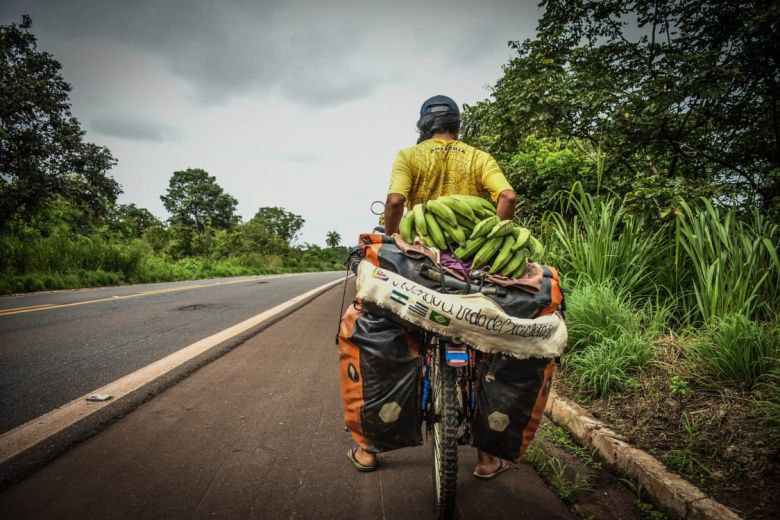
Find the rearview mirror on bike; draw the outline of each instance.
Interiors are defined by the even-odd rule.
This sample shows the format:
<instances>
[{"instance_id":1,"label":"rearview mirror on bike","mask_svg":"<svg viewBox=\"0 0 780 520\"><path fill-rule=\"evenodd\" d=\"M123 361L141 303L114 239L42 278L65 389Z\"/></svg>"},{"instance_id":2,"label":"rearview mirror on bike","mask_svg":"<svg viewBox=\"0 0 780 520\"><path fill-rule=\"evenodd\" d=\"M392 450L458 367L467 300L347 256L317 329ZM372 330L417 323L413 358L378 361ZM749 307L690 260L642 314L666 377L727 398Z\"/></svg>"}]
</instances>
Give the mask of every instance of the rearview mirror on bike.
<instances>
[{"instance_id":1,"label":"rearview mirror on bike","mask_svg":"<svg viewBox=\"0 0 780 520\"><path fill-rule=\"evenodd\" d=\"M375 215L380 216L380 221L378 225L374 227L373 232L385 234L385 228L383 224L383 219L385 206L384 202L378 200L374 200L371 205L371 212Z\"/></svg>"}]
</instances>

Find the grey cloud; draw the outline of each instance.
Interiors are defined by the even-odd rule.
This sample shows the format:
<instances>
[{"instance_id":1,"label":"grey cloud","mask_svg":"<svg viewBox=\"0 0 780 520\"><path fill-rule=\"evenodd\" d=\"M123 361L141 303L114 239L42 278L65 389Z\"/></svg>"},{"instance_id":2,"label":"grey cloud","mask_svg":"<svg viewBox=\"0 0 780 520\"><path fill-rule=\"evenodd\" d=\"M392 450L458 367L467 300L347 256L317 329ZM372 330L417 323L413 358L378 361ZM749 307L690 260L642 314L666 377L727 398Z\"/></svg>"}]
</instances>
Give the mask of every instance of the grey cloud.
<instances>
[{"instance_id":1,"label":"grey cloud","mask_svg":"<svg viewBox=\"0 0 780 520\"><path fill-rule=\"evenodd\" d=\"M459 34L453 45L453 52L448 53L448 61L452 62L461 61L478 61L481 55L497 49L505 50L509 55L509 42L521 40L534 34L538 16L541 16L542 11L532 11L533 16L528 16L512 20L511 24L497 23L495 19L485 18L477 18L472 21L473 32L481 36L475 39L473 34Z\"/></svg>"},{"instance_id":2,"label":"grey cloud","mask_svg":"<svg viewBox=\"0 0 780 520\"><path fill-rule=\"evenodd\" d=\"M303 72L298 77L287 77L280 86L280 91L284 92L285 97L291 98L298 103L313 108L318 108L337 105L352 100L370 96L376 88L378 83L375 78L366 78L357 73L341 72L337 74L320 69Z\"/></svg>"},{"instance_id":3,"label":"grey cloud","mask_svg":"<svg viewBox=\"0 0 780 520\"><path fill-rule=\"evenodd\" d=\"M176 137L175 131L166 125L160 123L143 117L129 114L115 114L111 113L100 115L92 119L89 123L89 128L102 135L123 138L123 139L144 141L159 142L170 140Z\"/></svg>"},{"instance_id":4,"label":"grey cloud","mask_svg":"<svg viewBox=\"0 0 780 520\"><path fill-rule=\"evenodd\" d=\"M33 32L46 31L63 40L107 39L144 49L162 57L172 72L190 83L196 101L205 104L220 104L235 96L279 94L306 105L322 103L336 104L369 95L384 79L366 71L360 74L360 88L355 88L354 81L337 73L350 59L360 37L359 24L348 16L326 16L316 7L269 1L263 2L240 1L208 2L139 0L132 2L76 0L70 2L10 0L0 10L2 24L19 19L22 13L30 13L33 19ZM117 74L132 74L117 63Z\"/></svg>"},{"instance_id":5,"label":"grey cloud","mask_svg":"<svg viewBox=\"0 0 780 520\"><path fill-rule=\"evenodd\" d=\"M184 0L136 0L131 2L102 0L6 0L0 10L1 23L19 19L23 12L33 17L33 32L45 31L65 41L89 39L115 41L140 48L161 57L172 72L190 83L195 101L207 105L221 104L237 96L279 95L304 106L333 106L368 96L384 83L400 81L404 70L385 70L386 56L361 53L367 48L375 48L378 27L387 53L392 51L393 39L413 41L421 53L443 51L457 47L452 59L475 60L491 41L497 26L512 27L517 24L516 13L523 12L536 19L535 2L518 2L514 0L493 0L480 3L453 0L437 5L410 0L376 3L353 0L227 0L211 2ZM132 74L117 63L116 74Z\"/></svg>"}]
</instances>

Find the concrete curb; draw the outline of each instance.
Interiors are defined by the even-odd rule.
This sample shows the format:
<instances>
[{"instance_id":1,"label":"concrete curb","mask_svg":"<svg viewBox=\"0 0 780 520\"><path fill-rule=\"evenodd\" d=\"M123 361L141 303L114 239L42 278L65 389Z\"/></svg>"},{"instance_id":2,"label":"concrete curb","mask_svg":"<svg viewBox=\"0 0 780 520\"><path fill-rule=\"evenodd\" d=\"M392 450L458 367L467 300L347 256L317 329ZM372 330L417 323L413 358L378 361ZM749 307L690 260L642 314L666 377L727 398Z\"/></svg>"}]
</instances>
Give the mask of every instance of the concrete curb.
<instances>
[{"instance_id":1,"label":"concrete curb","mask_svg":"<svg viewBox=\"0 0 780 520\"><path fill-rule=\"evenodd\" d=\"M671 472L659 461L646 452L631 446L624 437L611 430L591 416L586 410L575 403L559 396L552 389L546 404L545 413L555 424L567 428L576 439L585 446L595 448L603 460L617 472L641 484L653 501L666 513L678 519L705 520L740 520L739 516L730 509L711 498L695 486L681 477Z\"/></svg>"},{"instance_id":2,"label":"concrete curb","mask_svg":"<svg viewBox=\"0 0 780 520\"><path fill-rule=\"evenodd\" d=\"M30 475L74 445L85 440L132 411L146 401L187 377L200 368L215 360L275 323L288 316L340 284L344 284L344 279L333 281L294 298L289 301L203 340L178 351L154 363L13 429L0 435L0 491ZM93 409L85 412L84 403L87 395L104 392L118 396L114 399L101 403L90 403ZM334 313L334 337L336 317ZM185 352L193 348L191 355ZM252 319L257 321L246 326Z\"/></svg>"}]
</instances>

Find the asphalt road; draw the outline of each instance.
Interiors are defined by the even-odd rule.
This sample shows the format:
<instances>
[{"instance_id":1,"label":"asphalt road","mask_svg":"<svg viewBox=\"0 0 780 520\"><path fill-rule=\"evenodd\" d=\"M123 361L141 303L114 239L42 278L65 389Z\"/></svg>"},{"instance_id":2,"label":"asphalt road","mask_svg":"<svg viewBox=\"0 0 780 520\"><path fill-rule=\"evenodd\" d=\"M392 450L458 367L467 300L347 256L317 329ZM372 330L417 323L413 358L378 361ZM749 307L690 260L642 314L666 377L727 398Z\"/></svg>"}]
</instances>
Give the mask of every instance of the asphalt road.
<instances>
[{"instance_id":1,"label":"asphalt road","mask_svg":"<svg viewBox=\"0 0 780 520\"><path fill-rule=\"evenodd\" d=\"M80 396L132 372L192 343L224 329L329 281L346 276L343 272L248 277L180 282L30 294L0 298L0 433L7 431ZM334 310L329 318L334 332L337 325L338 311Z\"/></svg>"},{"instance_id":2,"label":"asphalt road","mask_svg":"<svg viewBox=\"0 0 780 520\"><path fill-rule=\"evenodd\" d=\"M203 518L314 519L401 519L432 518L431 452L428 445L382 454L380 470L369 474L357 473L344 456L351 440L343 428L333 314L337 313L342 291L336 287L143 405L26 479L0 493L0 518L93 519L199 519ZM570 519L566 507L524 463L486 483L470 477L476 459L474 449L462 446L460 456L457 518Z\"/></svg>"}]
</instances>

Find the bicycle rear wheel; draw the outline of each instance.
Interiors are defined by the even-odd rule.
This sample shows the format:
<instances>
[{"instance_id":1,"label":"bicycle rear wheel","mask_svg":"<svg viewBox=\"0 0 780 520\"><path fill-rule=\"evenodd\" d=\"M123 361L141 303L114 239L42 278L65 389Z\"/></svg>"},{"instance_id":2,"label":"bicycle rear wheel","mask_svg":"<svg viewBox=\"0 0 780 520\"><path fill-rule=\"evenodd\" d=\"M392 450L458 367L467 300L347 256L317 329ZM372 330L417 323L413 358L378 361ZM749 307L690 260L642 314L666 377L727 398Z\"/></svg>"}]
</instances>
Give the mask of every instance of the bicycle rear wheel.
<instances>
[{"instance_id":1,"label":"bicycle rear wheel","mask_svg":"<svg viewBox=\"0 0 780 520\"><path fill-rule=\"evenodd\" d=\"M433 484L437 518L442 520L451 518L454 510L456 496L457 474L458 467L457 458L458 444L457 440L458 426L458 416L456 386L456 373L454 368L447 365L441 347L437 347L433 357L431 379L431 393L433 416L432 439L432 445L434 464Z\"/></svg>"}]
</instances>

